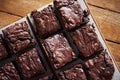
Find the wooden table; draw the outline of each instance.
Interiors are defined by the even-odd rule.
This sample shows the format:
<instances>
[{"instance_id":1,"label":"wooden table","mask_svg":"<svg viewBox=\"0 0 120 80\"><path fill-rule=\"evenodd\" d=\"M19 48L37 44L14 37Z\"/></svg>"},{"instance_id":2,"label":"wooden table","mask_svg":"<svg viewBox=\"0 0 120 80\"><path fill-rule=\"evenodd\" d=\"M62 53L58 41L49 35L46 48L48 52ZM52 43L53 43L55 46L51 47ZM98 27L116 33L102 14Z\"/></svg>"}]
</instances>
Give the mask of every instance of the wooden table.
<instances>
[{"instance_id":1,"label":"wooden table","mask_svg":"<svg viewBox=\"0 0 120 80\"><path fill-rule=\"evenodd\" d=\"M88 4L92 14L93 14L93 16L98 24L101 31L104 37L111 52L119 68L120 71L120 0L86 0ZM39 8L44 5L51 2L53 0L0 0L0 28L4 27L4 26L17 20L23 17L28 13L29 13L33 10Z\"/></svg>"}]
</instances>

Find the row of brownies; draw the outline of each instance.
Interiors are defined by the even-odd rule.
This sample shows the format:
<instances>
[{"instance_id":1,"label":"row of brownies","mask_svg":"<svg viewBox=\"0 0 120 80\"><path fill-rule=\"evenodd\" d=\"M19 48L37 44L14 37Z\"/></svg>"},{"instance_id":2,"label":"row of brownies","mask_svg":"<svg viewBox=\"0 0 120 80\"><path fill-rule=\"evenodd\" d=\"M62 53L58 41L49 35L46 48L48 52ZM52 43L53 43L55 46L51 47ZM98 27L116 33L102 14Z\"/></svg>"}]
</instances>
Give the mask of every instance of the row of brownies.
<instances>
[{"instance_id":1,"label":"row of brownies","mask_svg":"<svg viewBox=\"0 0 120 80\"><path fill-rule=\"evenodd\" d=\"M62 68L62 67L66 66L70 63L75 61L80 56L86 58L90 59L87 61L82 60L84 64L84 65L79 63L79 64L72 65L72 67L65 69L67 70L62 70L58 73L57 74L59 79L62 80L87 80L89 75L92 80L111 80L114 72L114 67L112 63L112 61L100 42L93 26L86 21L88 13L83 11L78 1L76 0L54 0L54 7L50 5L47 7L40 11L33 11L31 14L32 17L36 26L35 35L38 39L41 45L44 50L42 54L48 56L46 57L50 59L50 64L52 64L55 71ZM11 56L16 55L20 53L20 55L16 57L13 61L6 62L6 63L1 65L0 70L0 80L10 80L31 79L31 78L36 76L37 75L42 75L46 73L46 68L42 62L39 51L37 50L35 41L34 41L33 37L30 32L30 31L26 22L20 22L22 23L17 23L3 30L3 34L4 38L3 39L1 35L0 37L0 58L1 62L10 57L7 56ZM59 80L55 78L53 74L52 76L54 77L49 76L45 76L44 78L40 78L39 80ZM79 52L79 56L78 56L76 52L73 48L73 43ZM93 58L89 58L91 56L98 52L101 53ZM64 35L63 31L65 31L65 34L68 34L70 38Z\"/></svg>"}]
</instances>

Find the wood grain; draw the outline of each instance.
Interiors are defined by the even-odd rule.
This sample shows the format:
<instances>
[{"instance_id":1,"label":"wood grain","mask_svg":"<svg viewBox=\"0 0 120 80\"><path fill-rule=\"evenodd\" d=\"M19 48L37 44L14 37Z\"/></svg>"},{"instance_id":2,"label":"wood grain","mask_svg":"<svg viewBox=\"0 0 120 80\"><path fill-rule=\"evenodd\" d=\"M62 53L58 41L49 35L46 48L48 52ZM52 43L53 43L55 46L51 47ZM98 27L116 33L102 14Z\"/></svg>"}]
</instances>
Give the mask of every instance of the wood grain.
<instances>
[{"instance_id":1,"label":"wood grain","mask_svg":"<svg viewBox=\"0 0 120 80\"><path fill-rule=\"evenodd\" d=\"M96 6L101 7L105 9L112 10L120 13L120 0L86 0L88 3Z\"/></svg>"},{"instance_id":2,"label":"wood grain","mask_svg":"<svg viewBox=\"0 0 120 80\"><path fill-rule=\"evenodd\" d=\"M120 43L120 14L118 13L113 12L109 11L99 8L89 5L89 7L91 11L91 13L92 13L94 18L98 24L101 30L103 35L105 38L105 39L119 43Z\"/></svg>"},{"instance_id":3,"label":"wood grain","mask_svg":"<svg viewBox=\"0 0 120 80\"><path fill-rule=\"evenodd\" d=\"M109 42L107 40L107 44L112 54L112 55L116 62L118 66L120 72L120 45L115 43Z\"/></svg>"},{"instance_id":4,"label":"wood grain","mask_svg":"<svg viewBox=\"0 0 120 80\"><path fill-rule=\"evenodd\" d=\"M37 9L41 7L46 4L50 3L52 0L3 0L1 1L0 2L0 11L8 12L16 15L24 16L29 13L33 10Z\"/></svg>"},{"instance_id":5,"label":"wood grain","mask_svg":"<svg viewBox=\"0 0 120 80\"><path fill-rule=\"evenodd\" d=\"M0 28L4 27L4 26L13 22L21 18L21 17L16 16L12 15L6 13L0 12Z\"/></svg>"}]
</instances>

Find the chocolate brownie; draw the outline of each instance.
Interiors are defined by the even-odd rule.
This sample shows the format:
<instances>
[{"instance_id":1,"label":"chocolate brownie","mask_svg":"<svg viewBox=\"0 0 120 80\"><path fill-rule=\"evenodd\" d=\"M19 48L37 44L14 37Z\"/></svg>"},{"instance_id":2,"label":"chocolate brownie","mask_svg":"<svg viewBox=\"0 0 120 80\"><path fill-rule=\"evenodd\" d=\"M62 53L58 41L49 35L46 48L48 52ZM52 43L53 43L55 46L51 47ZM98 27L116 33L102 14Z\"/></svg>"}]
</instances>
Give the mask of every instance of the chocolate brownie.
<instances>
[{"instance_id":1,"label":"chocolate brownie","mask_svg":"<svg viewBox=\"0 0 120 80\"><path fill-rule=\"evenodd\" d=\"M85 64L86 64L86 68L90 75L92 79L93 80L111 80L114 72L114 67L111 59L107 53L108 52L103 52L103 53L96 57L87 61Z\"/></svg>"},{"instance_id":2,"label":"chocolate brownie","mask_svg":"<svg viewBox=\"0 0 120 80\"><path fill-rule=\"evenodd\" d=\"M1 60L7 57L7 55L8 55L4 45L3 42L2 36L0 34L0 60Z\"/></svg>"},{"instance_id":3,"label":"chocolate brownie","mask_svg":"<svg viewBox=\"0 0 120 80\"><path fill-rule=\"evenodd\" d=\"M67 40L63 35L64 34L57 34L53 36L46 39L45 40L45 46L49 54L49 56L51 60L54 64L54 66L56 69L60 68L69 62L71 62L76 56L69 44Z\"/></svg>"},{"instance_id":4,"label":"chocolate brownie","mask_svg":"<svg viewBox=\"0 0 120 80\"><path fill-rule=\"evenodd\" d=\"M34 45L34 41L30 34L30 31L29 31L27 23L24 21L25 22L17 23L16 24L9 27L4 30L3 31L5 38L8 44L8 46L10 49L11 53L16 53L23 50L24 49L32 45Z\"/></svg>"},{"instance_id":5,"label":"chocolate brownie","mask_svg":"<svg viewBox=\"0 0 120 80\"><path fill-rule=\"evenodd\" d=\"M69 69L64 71L59 74L61 78L61 80L87 80L86 76L83 70L81 65L79 64L76 65Z\"/></svg>"},{"instance_id":6,"label":"chocolate brownie","mask_svg":"<svg viewBox=\"0 0 120 80\"><path fill-rule=\"evenodd\" d=\"M80 5L78 1L76 0L54 0L54 3L55 7L60 14L63 21L65 27L69 30L70 30L75 27L80 25L81 23L82 25L83 14L83 10L82 10Z\"/></svg>"},{"instance_id":7,"label":"chocolate brownie","mask_svg":"<svg viewBox=\"0 0 120 80\"><path fill-rule=\"evenodd\" d=\"M12 63L11 62L4 65L1 67L0 68L0 80L20 80L20 78L17 71Z\"/></svg>"},{"instance_id":8,"label":"chocolate brownie","mask_svg":"<svg viewBox=\"0 0 120 80\"><path fill-rule=\"evenodd\" d=\"M45 70L39 58L37 50L34 48L26 52L25 53L18 57L17 62L20 68L22 73L25 78L30 78L36 75L36 74L40 74L40 75L46 72L45 71Z\"/></svg>"},{"instance_id":9,"label":"chocolate brownie","mask_svg":"<svg viewBox=\"0 0 120 80\"><path fill-rule=\"evenodd\" d=\"M35 22L36 27L38 35L43 37L44 36L48 36L48 35L53 33L59 30L60 29L60 25L58 20L57 19L56 15L53 10L51 5L49 5L49 6L45 8L41 11L33 11L31 14Z\"/></svg>"},{"instance_id":10,"label":"chocolate brownie","mask_svg":"<svg viewBox=\"0 0 120 80\"><path fill-rule=\"evenodd\" d=\"M96 34L94 29L93 29L92 25L86 24L88 25L85 25L78 29L70 33L73 40L77 47L80 52L81 55L85 57L88 57L95 53L103 50L103 48L99 40L98 39L97 34Z\"/></svg>"}]
</instances>

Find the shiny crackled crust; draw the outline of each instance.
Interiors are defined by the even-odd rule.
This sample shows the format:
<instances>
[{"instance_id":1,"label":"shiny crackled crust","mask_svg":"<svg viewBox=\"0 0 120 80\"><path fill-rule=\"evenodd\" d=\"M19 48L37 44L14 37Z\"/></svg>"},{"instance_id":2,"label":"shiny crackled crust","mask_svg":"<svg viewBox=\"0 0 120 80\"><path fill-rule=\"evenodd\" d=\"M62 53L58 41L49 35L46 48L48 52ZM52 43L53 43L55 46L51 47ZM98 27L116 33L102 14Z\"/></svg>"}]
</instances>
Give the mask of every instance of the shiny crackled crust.
<instances>
[{"instance_id":1,"label":"shiny crackled crust","mask_svg":"<svg viewBox=\"0 0 120 80\"><path fill-rule=\"evenodd\" d=\"M22 22L20 23L16 23L16 24L9 27L4 30L3 31L4 35L10 49L11 53L16 53L24 49L25 48L30 47L28 46L34 45L34 41L30 34L30 31L28 30L28 26L26 22Z\"/></svg>"},{"instance_id":2,"label":"shiny crackled crust","mask_svg":"<svg viewBox=\"0 0 120 80\"><path fill-rule=\"evenodd\" d=\"M7 55L7 52L3 43L2 36L0 34L0 60L1 60L7 57L8 53Z\"/></svg>"},{"instance_id":3,"label":"shiny crackled crust","mask_svg":"<svg viewBox=\"0 0 120 80\"><path fill-rule=\"evenodd\" d=\"M97 80L111 80L114 72L114 67L111 59L107 52L103 52L103 53L96 57L87 61L85 64L86 64L86 68L90 75L92 79Z\"/></svg>"},{"instance_id":4,"label":"shiny crackled crust","mask_svg":"<svg viewBox=\"0 0 120 80\"><path fill-rule=\"evenodd\" d=\"M93 28L92 25L86 24L88 25L85 25L74 31L70 33L71 36L79 51L82 56L87 57L88 57L95 53L103 50L103 47L98 39L98 37Z\"/></svg>"},{"instance_id":5,"label":"shiny crackled crust","mask_svg":"<svg viewBox=\"0 0 120 80\"><path fill-rule=\"evenodd\" d=\"M49 5L49 6L45 8L41 11L33 11L31 14L35 22L37 30L38 35L44 37L42 36L47 36L59 30L60 29L60 25L58 20L57 19L56 15L53 10L51 5Z\"/></svg>"},{"instance_id":6,"label":"shiny crackled crust","mask_svg":"<svg viewBox=\"0 0 120 80\"><path fill-rule=\"evenodd\" d=\"M84 15L80 5L78 1L76 0L54 0L54 3L55 7L59 12L63 21L61 22L63 22L65 27L69 30L70 30L75 27L77 26L81 26L79 25L82 24L83 15Z\"/></svg>"},{"instance_id":7,"label":"shiny crackled crust","mask_svg":"<svg viewBox=\"0 0 120 80\"><path fill-rule=\"evenodd\" d=\"M79 64L76 65L71 68L64 71L59 74L61 78L61 80L87 80L86 76L83 70L81 65Z\"/></svg>"},{"instance_id":8,"label":"shiny crackled crust","mask_svg":"<svg viewBox=\"0 0 120 80\"><path fill-rule=\"evenodd\" d=\"M18 57L17 61L20 68L24 77L26 78L30 78L37 74L41 74L45 73L45 70L39 58L37 50L34 48L26 52L20 56Z\"/></svg>"},{"instance_id":9,"label":"shiny crackled crust","mask_svg":"<svg viewBox=\"0 0 120 80\"><path fill-rule=\"evenodd\" d=\"M53 36L46 39L45 38L45 42L46 46L45 46L49 54L50 58L54 64L54 66L56 69L60 68L69 62L70 62L76 57L75 54L69 44L65 37L61 34L57 34Z\"/></svg>"},{"instance_id":10,"label":"shiny crackled crust","mask_svg":"<svg viewBox=\"0 0 120 80\"><path fill-rule=\"evenodd\" d=\"M4 65L5 66L0 67L0 80L20 80L20 78L17 71L12 63L8 63Z\"/></svg>"}]
</instances>

